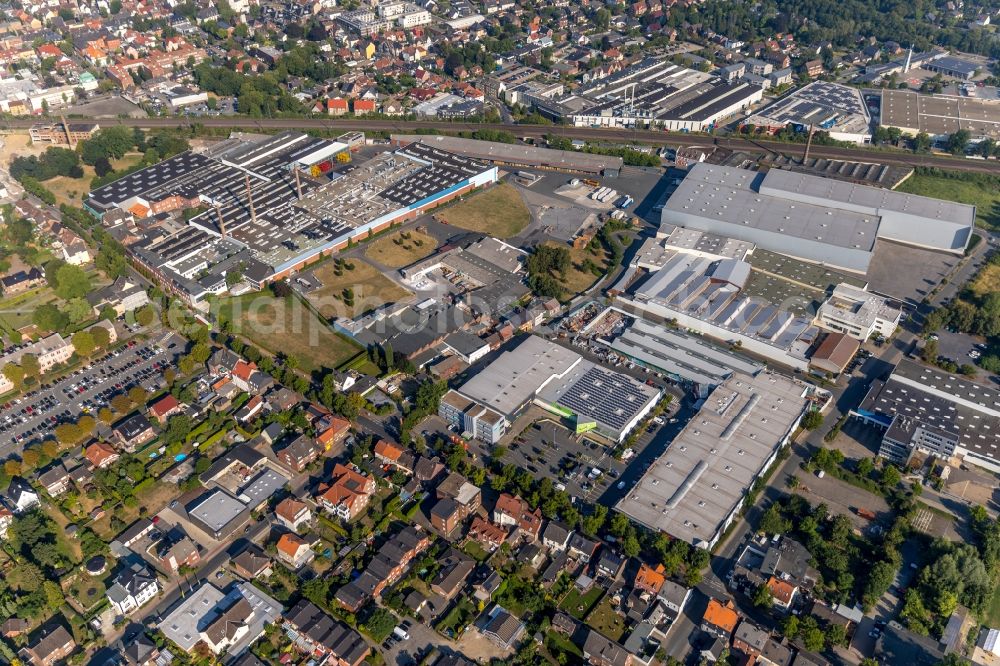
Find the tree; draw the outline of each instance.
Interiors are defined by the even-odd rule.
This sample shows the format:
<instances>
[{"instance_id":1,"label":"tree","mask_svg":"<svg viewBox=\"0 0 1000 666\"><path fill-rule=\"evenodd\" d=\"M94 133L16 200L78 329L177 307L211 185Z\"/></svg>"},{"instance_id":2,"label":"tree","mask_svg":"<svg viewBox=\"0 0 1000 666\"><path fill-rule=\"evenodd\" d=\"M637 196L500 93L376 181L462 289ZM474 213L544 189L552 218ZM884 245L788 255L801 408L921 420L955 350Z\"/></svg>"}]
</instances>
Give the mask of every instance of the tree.
<instances>
[{"instance_id":1,"label":"tree","mask_svg":"<svg viewBox=\"0 0 1000 666\"><path fill-rule=\"evenodd\" d=\"M801 421L801 426L807 430L814 430L824 423L822 413L817 410L809 410L803 417Z\"/></svg>"},{"instance_id":2,"label":"tree","mask_svg":"<svg viewBox=\"0 0 1000 666\"><path fill-rule=\"evenodd\" d=\"M858 461L856 468L856 473L863 478L868 478L871 473L874 469L874 461L870 458L863 458Z\"/></svg>"},{"instance_id":3,"label":"tree","mask_svg":"<svg viewBox=\"0 0 1000 666\"><path fill-rule=\"evenodd\" d=\"M72 336L71 340L77 354L84 356L89 356L96 348L93 335L88 331L79 331Z\"/></svg>"},{"instance_id":4,"label":"tree","mask_svg":"<svg viewBox=\"0 0 1000 666\"><path fill-rule=\"evenodd\" d=\"M925 132L920 132L913 138L913 144L914 152L919 153L929 153L932 143L930 136Z\"/></svg>"},{"instance_id":5,"label":"tree","mask_svg":"<svg viewBox=\"0 0 1000 666\"><path fill-rule=\"evenodd\" d=\"M110 332L103 326L94 326L89 330L93 340L94 344L96 348L103 349L107 347L110 343Z\"/></svg>"},{"instance_id":6,"label":"tree","mask_svg":"<svg viewBox=\"0 0 1000 666\"><path fill-rule=\"evenodd\" d=\"M629 534L625 539L622 546L624 554L628 557L635 557L639 554L641 547L637 537L633 534Z\"/></svg>"},{"instance_id":7,"label":"tree","mask_svg":"<svg viewBox=\"0 0 1000 666\"><path fill-rule=\"evenodd\" d=\"M921 356L925 363L932 364L936 363L939 352L938 340L932 339L928 339L925 343L921 351Z\"/></svg>"},{"instance_id":8,"label":"tree","mask_svg":"<svg viewBox=\"0 0 1000 666\"><path fill-rule=\"evenodd\" d=\"M971 139L971 132L966 129L960 129L947 137L946 149L954 155L958 155L963 154Z\"/></svg>"},{"instance_id":9,"label":"tree","mask_svg":"<svg viewBox=\"0 0 1000 666\"><path fill-rule=\"evenodd\" d=\"M843 625L830 623L826 629L826 643L831 648L846 645L846 630Z\"/></svg>"},{"instance_id":10,"label":"tree","mask_svg":"<svg viewBox=\"0 0 1000 666\"><path fill-rule=\"evenodd\" d=\"M9 363L3 367L2 371L4 375L16 388L20 388L23 383L25 375L23 368L17 364Z\"/></svg>"},{"instance_id":11,"label":"tree","mask_svg":"<svg viewBox=\"0 0 1000 666\"><path fill-rule=\"evenodd\" d=\"M95 174L99 177L103 177L114 171L113 167L107 157L102 156L95 161L94 168Z\"/></svg>"},{"instance_id":12,"label":"tree","mask_svg":"<svg viewBox=\"0 0 1000 666\"><path fill-rule=\"evenodd\" d=\"M57 285L55 290L58 296L66 300L85 297L91 290L91 285L90 280L86 273L80 267L67 264L58 269L56 276Z\"/></svg>"},{"instance_id":13,"label":"tree","mask_svg":"<svg viewBox=\"0 0 1000 666\"><path fill-rule=\"evenodd\" d=\"M75 324L80 324L93 316L93 309L84 298L75 298L70 300L63 306L62 310L67 317L70 323Z\"/></svg>"},{"instance_id":14,"label":"tree","mask_svg":"<svg viewBox=\"0 0 1000 666\"><path fill-rule=\"evenodd\" d=\"M822 630L814 626L806 629L801 632L801 637L803 644L807 650L815 652L822 650L825 642L825 636Z\"/></svg>"},{"instance_id":15,"label":"tree","mask_svg":"<svg viewBox=\"0 0 1000 666\"><path fill-rule=\"evenodd\" d=\"M37 356L33 354L26 354L22 356L20 364L26 377L36 378L40 376L41 370Z\"/></svg>"},{"instance_id":16,"label":"tree","mask_svg":"<svg viewBox=\"0 0 1000 666\"><path fill-rule=\"evenodd\" d=\"M32 315L32 322L39 328L46 331L57 332L65 330L69 323L69 318L52 303L47 303L36 307Z\"/></svg>"},{"instance_id":17,"label":"tree","mask_svg":"<svg viewBox=\"0 0 1000 666\"><path fill-rule=\"evenodd\" d=\"M901 475L897 467L891 464L886 464L881 473L881 484L887 488L895 488L899 483L901 479Z\"/></svg>"},{"instance_id":18,"label":"tree","mask_svg":"<svg viewBox=\"0 0 1000 666\"><path fill-rule=\"evenodd\" d=\"M761 520L759 527L760 531L773 535L787 533L791 528L791 523L781 515L781 511L778 503L772 503L768 508Z\"/></svg>"},{"instance_id":19,"label":"tree","mask_svg":"<svg viewBox=\"0 0 1000 666\"><path fill-rule=\"evenodd\" d=\"M138 324L143 327L148 327L155 319L155 312L151 304L148 304L135 311L135 319Z\"/></svg>"},{"instance_id":20,"label":"tree","mask_svg":"<svg viewBox=\"0 0 1000 666\"><path fill-rule=\"evenodd\" d=\"M754 605L759 608L770 609L773 605L773 598L766 584L760 584L755 590L752 599Z\"/></svg>"}]
</instances>

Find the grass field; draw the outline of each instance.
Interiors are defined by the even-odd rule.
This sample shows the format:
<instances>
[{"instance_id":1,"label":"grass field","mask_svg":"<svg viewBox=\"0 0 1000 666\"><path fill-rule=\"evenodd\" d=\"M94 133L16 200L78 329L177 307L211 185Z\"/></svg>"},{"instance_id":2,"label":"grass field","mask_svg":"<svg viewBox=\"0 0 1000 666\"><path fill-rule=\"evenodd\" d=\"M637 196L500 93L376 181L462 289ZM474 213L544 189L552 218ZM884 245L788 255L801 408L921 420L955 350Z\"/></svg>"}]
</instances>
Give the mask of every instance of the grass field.
<instances>
[{"instance_id":1,"label":"grass field","mask_svg":"<svg viewBox=\"0 0 1000 666\"><path fill-rule=\"evenodd\" d=\"M355 356L360 349L358 345L332 332L325 323L317 318L312 311L296 298L279 299L260 293L252 293L239 297L219 300L219 315L232 322L234 332L248 339L254 344L273 354L283 353L293 356L297 359L302 370L309 372L321 367L335 368L341 363Z\"/></svg>"},{"instance_id":2,"label":"grass field","mask_svg":"<svg viewBox=\"0 0 1000 666\"><path fill-rule=\"evenodd\" d=\"M598 254L592 254L585 248L577 249L569 248L572 265L564 277L555 275L566 291L565 297L569 298L584 291L593 285L599 278L595 273L582 269L582 265L585 260L589 259L604 271L607 267L607 252L602 248ZM555 241L547 241L546 244L556 247L567 247Z\"/></svg>"},{"instance_id":3,"label":"grass field","mask_svg":"<svg viewBox=\"0 0 1000 666\"><path fill-rule=\"evenodd\" d=\"M363 261L355 259L349 262L354 266L353 270L343 270L340 276L336 276L334 261L328 261L314 271L314 275L325 285L307 296L323 317L331 319L337 317L353 317L386 304L399 301L412 294L387 278L373 266ZM349 306L343 300L344 288L351 288L354 293L353 305Z\"/></svg>"},{"instance_id":4,"label":"grass field","mask_svg":"<svg viewBox=\"0 0 1000 666\"><path fill-rule=\"evenodd\" d=\"M95 174L94 167L83 165L84 177L77 179L60 176L47 180L43 184L56 196L57 204L63 204L79 206L90 189L90 184ZM138 163L142 158L142 154L136 153L117 160L111 160L112 165L116 171L130 167Z\"/></svg>"},{"instance_id":5,"label":"grass field","mask_svg":"<svg viewBox=\"0 0 1000 666\"><path fill-rule=\"evenodd\" d=\"M1000 626L1000 584L994 590L992 595L986 608L985 615L982 619L987 626L993 627Z\"/></svg>"},{"instance_id":6,"label":"grass field","mask_svg":"<svg viewBox=\"0 0 1000 666\"><path fill-rule=\"evenodd\" d=\"M992 264L985 264L975 278L969 284L969 289L975 296L980 297L985 296L990 293L1000 291L1000 265Z\"/></svg>"},{"instance_id":7,"label":"grass field","mask_svg":"<svg viewBox=\"0 0 1000 666\"><path fill-rule=\"evenodd\" d=\"M605 597L593 610L587 618L586 623L591 627L612 640L620 641L625 632L625 623L623 617L615 611L610 597Z\"/></svg>"},{"instance_id":8,"label":"grass field","mask_svg":"<svg viewBox=\"0 0 1000 666\"><path fill-rule=\"evenodd\" d=\"M975 205L977 225L990 229L1000 229L1000 190L992 187L985 187L978 183L938 176L915 173L898 187L897 191L968 204Z\"/></svg>"},{"instance_id":9,"label":"grass field","mask_svg":"<svg viewBox=\"0 0 1000 666\"><path fill-rule=\"evenodd\" d=\"M401 268L414 263L432 254L437 247L436 239L430 235L415 231L401 231L379 238L372 242L365 251L365 256L385 266L396 268Z\"/></svg>"},{"instance_id":10,"label":"grass field","mask_svg":"<svg viewBox=\"0 0 1000 666\"><path fill-rule=\"evenodd\" d=\"M436 217L447 224L471 231L488 234L498 238L509 238L517 234L526 227L530 220L530 212L517 190L510 184L504 183L479 192L465 200L436 213Z\"/></svg>"},{"instance_id":11,"label":"grass field","mask_svg":"<svg viewBox=\"0 0 1000 666\"><path fill-rule=\"evenodd\" d=\"M88 611L93 608L105 598L105 585L100 578L93 578L83 572L79 572L72 579L72 580L64 591L76 600L79 605L84 611Z\"/></svg>"},{"instance_id":12,"label":"grass field","mask_svg":"<svg viewBox=\"0 0 1000 666\"><path fill-rule=\"evenodd\" d=\"M599 586L595 585L589 590L582 595L574 585L567 593L559 605L565 612L579 620L585 618L597 602L604 590Z\"/></svg>"}]
</instances>

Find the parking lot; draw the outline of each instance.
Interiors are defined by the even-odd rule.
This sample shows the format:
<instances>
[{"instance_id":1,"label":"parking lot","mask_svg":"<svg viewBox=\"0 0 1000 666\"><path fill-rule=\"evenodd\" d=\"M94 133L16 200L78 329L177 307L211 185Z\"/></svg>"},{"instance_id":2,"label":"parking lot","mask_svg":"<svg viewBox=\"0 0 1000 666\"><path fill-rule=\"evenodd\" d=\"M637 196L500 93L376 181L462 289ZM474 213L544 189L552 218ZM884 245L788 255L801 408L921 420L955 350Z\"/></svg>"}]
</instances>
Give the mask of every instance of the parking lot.
<instances>
[{"instance_id":1,"label":"parking lot","mask_svg":"<svg viewBox=\"0 0 1000 666\"><path fill-rule=\"evenodd\" d=\"M178 356L183 349L183 340L172 335L161 347L152 342L146 343L132 341L61 378L0 406L3 415L0 419L0 458L5 458L34 442L47 438L57 424L75 420L84 413L95 412L102 407L108 405L113 397L136 386L154 388L162 382L162 370L175 364Z\"/></svg>"}]
</instances>

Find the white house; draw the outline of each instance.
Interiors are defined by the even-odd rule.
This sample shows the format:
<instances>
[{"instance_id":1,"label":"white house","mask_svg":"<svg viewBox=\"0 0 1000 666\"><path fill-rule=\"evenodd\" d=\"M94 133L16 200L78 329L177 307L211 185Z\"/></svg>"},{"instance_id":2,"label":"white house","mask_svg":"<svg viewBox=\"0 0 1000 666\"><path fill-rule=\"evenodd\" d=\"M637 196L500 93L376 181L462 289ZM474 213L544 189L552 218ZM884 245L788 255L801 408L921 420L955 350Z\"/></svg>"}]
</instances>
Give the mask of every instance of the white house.
<instances>
[{"instance_id":1,"label":"white house","mask_svg":"<svg viewBox=\"0 0 1000 666\"><path fill-rule=\"evenodd\" d=\"M121 571L115 578L113 583L107 590L107 596L112 606L119 615L125 615L144 605L156 596L160 589L156 576L149 571L144 565L137 563L132 563L129 567Z\"/></svg>"}]
</instances>

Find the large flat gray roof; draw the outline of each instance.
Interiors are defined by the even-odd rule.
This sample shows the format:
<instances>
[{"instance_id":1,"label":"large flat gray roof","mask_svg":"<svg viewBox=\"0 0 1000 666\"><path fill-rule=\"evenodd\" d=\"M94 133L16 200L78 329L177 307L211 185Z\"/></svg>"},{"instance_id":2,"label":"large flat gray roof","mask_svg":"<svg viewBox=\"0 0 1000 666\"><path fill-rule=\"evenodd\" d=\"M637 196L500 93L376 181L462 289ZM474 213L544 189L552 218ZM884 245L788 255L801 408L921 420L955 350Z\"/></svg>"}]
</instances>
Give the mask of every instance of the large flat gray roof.
<instances>
[{"instance_id":1,"label":"large flat gray roof","mask_svg":"<svg viewBox=\"0 0 1000 666\"><path fill-rule=\"evenodd\" d=\"M746 357L734 353L677 330L655 325L637 318L627 330L612 342L612 350L628 356L647 366L661 370L706 387L717 385L737 371L747 374L755 374L760 371L762 366Z\"/></svg>"},{"instance_id":2,"label":"large flat gray roof","mask_svg":"<svg viewBox=\"0 0 1000 666\"><path fill-rule=\"evenodd\" d=\"M517 348L505 352L468 381L459 389L462 394L507 416L512 414L533 398L536 391L554 377L562 376L583 359L575 352L537 336L529 336Z\"/></svg>"},{"instance_id":3,"label":"large flat gray roof","mask_svg":"<svg viewBox=\"0 0 1000 666\"><path fill-rule=\"evenodd\" d=\"M878 217L803 202L758 191L766 175L743 169L700 163L694 165L666 203L662 212L662 223L685 227L750 242L774 251L859 272L865 272L875 242L878 226Z\"/></svg>"},{"instance_id":4,"label":"large flat gray roof","mask_svg":"<svg viewBox=\"0 0 1000 666\"><path fill-rule=\"evenodd\" d=\"M806 405L807 385L789 377L772 373L762 373L752 376L737 373L713 390L699 411L677 436L663 455L653 463L635 486L617 505L618 510L653 530L661 531L689 543L707 546L715 540L727 520L742 502L747 491L797 423Z\"/></svg>"}]
</instances>

